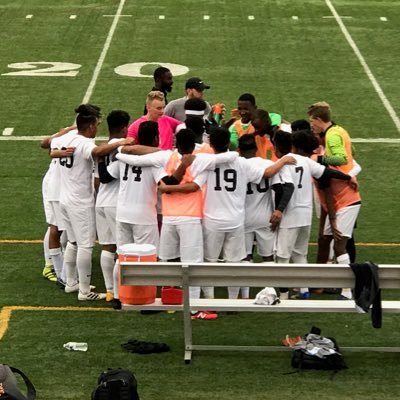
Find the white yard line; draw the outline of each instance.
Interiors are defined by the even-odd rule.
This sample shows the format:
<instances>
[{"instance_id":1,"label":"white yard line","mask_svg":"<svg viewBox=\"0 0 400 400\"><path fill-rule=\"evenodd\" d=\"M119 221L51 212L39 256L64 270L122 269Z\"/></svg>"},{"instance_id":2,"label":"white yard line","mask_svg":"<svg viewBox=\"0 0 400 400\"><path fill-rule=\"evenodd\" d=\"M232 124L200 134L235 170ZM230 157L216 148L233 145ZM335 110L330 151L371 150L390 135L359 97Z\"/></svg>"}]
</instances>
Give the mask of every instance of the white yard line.
<instances>
[{"instance_id":1,"label":"white yard line","mask_svg":"<svg viewBox=\"0 0 400 400\"><path fill-rule=\"evenodd\" d=\"M93 92L103 64L108 51L120 17L122 13L122 10L125 4L126 0L121 0L117 11L114 17L112 24L101 53L93 74L91 81L88 87L84 97L81 103L88 103L91 97Z\"/></svg>"},{"instance_id":2,"label":"white yard line","mask_svg":"<svg viewBox=\"0 0 400 400\"><path fill-rule=\"evenodd\" d=\"M385 143L400 144L400 138L370 138L372 139L366 138L351 138L352 143ZM48 136L0 136L0 141L39 141ZM110 139L107 137L96 137L96 141L107 141Z\"/></svg>"},{"instance_id":3,"label":"white yard line","mask_svg":"<svg viewBox=\"0 0 400 400\"><path fill-rule=\"evenodd\" d=\"M326 3L331 12L350 46L353 50L355 54L372 84L388 113L394 123L396 127L398 132L400 133L400 120L396 113L373 74L355 42L354 41L330 0L325 0Z\"/></svg>"},{"instance_id":4,"label":"white yard line","mask_svg":"<svg viewBox=\"0 0 400 400\"><path fill-rule=\"evenodd\" d=\"M132 17L132 15L128 15L123 14L119 15L119 17ZM115 17L115 15L103 15L103 17Z\"/></svg>"},{"instance_id":5,"label":"white yard line","mask_svg":"<svg viewBox=\"0 0 400 400\"><path fill-rule=\"evenodd\" d=\"M351 19L354 17L350 16L339 16L339 18L344 19ZM321 18L328 19L337 18L333 15L331 16L324 16Z\"/></svg>"}]
</instances>

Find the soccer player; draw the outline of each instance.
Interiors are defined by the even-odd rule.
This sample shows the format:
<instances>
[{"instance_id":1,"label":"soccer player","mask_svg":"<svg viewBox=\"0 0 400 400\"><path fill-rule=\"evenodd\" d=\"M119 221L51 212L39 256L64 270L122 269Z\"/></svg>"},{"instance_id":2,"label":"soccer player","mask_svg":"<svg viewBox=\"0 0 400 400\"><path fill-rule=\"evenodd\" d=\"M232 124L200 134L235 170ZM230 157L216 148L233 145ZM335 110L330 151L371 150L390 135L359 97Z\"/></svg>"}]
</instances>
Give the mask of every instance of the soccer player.
<instances>
[{"instance_id":1,"label":"soccer player","mask_svg":"<svg viewBox=\"0 0 400 400\"><path fill-rule=\"evenodd\" d=\"M99 118L92 114L80 112L76 119L78 134L69 133L58 139L57 148L52 147L51 157L59 157L58 149L73 148L73 155L59 158L60 172L60 208L63 222L67 231L68 241L64 256L64 266L66 274L66 280L65 293L78 292L78 300L99 300L105 298L105 294L99 294L91 291L90 285L92 265L92 252L96 236L93 173L93 157L105 156L122 144L131 143L127 140L117 143L96 146L93 140L96 135L99 122ZM79 282L76 282L76 271L78 272Z\"/></svg>"},{"instance_id":2,"label":"soccer player","mask_svg":"<svg viewBox=\"0 0 400 400\"><path fill-rule=\"evenodd\" d=\"M292 183L286 184L285 180L291 181L290 174L288 179L285 178L285 169L290 167L285 165L279 173L269 178L263 178L259 184L252 183L248 183L247 187L245 207L245 242L248 262L253 260L253 244L255 239L257 244L257 251L264 261L272 262L276 236L276 232L272 229L271 222L273 211L276 210L282 213L289 201L294 188ZM266 160L256 156L257 152L256 136L249 134L245 134L239 138L239 151L241 156L251 161L254 165L258 165L265 169L275 164L270 160ZM275 202L272 191L276 191Z\"/></svg>"},{"instance_id":3,"label":"soccer player","mask_svg":"<svg viewBox=\"0 0 400 400\"><path fill-rule=\"evenodd\" d=\"M185 111L185 103L188 99L197 98L202 99L206 89L210 89L210 86L206 85L200 78L196 77L192 77L187 80L185 84L185 96L181 98L172 101L167 104L165 108L164 115L172 117L181 121L185 121L187 115ZM211 108L210 103L206 102L206 108L204 114L206 118L211 112Z\"/></svg>"},{"instance_id":4,"label":"soccer player","mask_svg":"<svg viewBox=\"0 0 400 400\"><path fill-rule=\"evenodd\" d=\"M252 116L257 108L255 97L252 94L246 93L240 96L237 103L238 106L237 109L241 119L236 120L229 128L230 136L230 148L233 150L238 147L238 139L243 135L249 133L254 133L254 128L251 122Z\"/></svg>"},{"instance_id":5,"label":"soccer player","mask_svg":"<svg viewBox=\"0 0 400 400\"><path fill-rule=\"evenodd\" d=\"M335 178L349 181L352 179L350 176L328 169L324 166L308 158L318 146L318 142L314 136L306 131L297 131L292 134L281 131L277 131L274 136L274 144L276 153L280 158L284 155L292 155L297 161L296 166L291 166L290 169L294 186L294 191L289 203L284 212L279 225L276 248L276 259L278 263L289 263L290 261L302 264L307 263L308 246L312 220L312 207L313 199L312 178L319 179L326 179ZM308 288L301 288L300 294L302 298L309 298ZM286 290L281 290L281 297L286 297ZM349 186L348 181L344 184Z\"/></svg>"},{"instance_id":6,"label":"soccer player","mask_svg":"<svg viewBox=\"0 0 400 400\"><path fill-rule=\"evenodd\" d=\"M163 192L162 199L163 224L161 232L160 249L160 259L169 260L179 259L184 262L203 262L203 237L201 223L203 212L203 194L200 190L201 186L195 179L205 170L209 170L224 162L229 162L238 157L234 152L210 156L212 155L197 153L196 157L191 166L187 168L180 185L174 187L161 185L159 189ZM166 166L167 173L171 173L179 166L182 155L191 154L195 151L196 135L188 129L183 129L177 133L177 149L170 158ZM192 319L202 319L209 320L217 318L218 314L207 311L193 312ZM200 287L190 287L190 298L200 298ZM179 187L190 187L187 192L173 191ZM209 294L210 288L203 288L205 295Z\"/></svg>"},{"instance_id":7,"label":"soccer player","mask_svg":"<svg viewBox=\"0 0 400 400\"><path fill-rule=\"evenodd\" d=\"M107 294L106 300L110 302L113 298L113 271L115 262L116 248L116 208L119 190L119 180L114 180L107 184L100 183L96 199L96 227L98 240L102 248L100 259L100 263L105 283ZM107 121L109 132L109 144L115 143L126 137L130 117L127 112L120 110L113 110L107 117ZM115 150L98 162L99 168L105 168L112 163L117 150Z\"/></svg>"},{"instance_id":8,"label":"soccer player","mask_svg":"<svg viewBox=\"0 0 400 400\"><path fill-rule=\"evenodd\" d=\"M159 91L151 91L147 96L146 104L147 112L146 114L133 122L129 127L127 137L130 138L138 139L138 130L142 122L147 121L158 122L159 137L160 147L165 150L172 149L174 140L174 134L178 125L182 122L169 116L164 115L165 104L165 97L163 93Z\"/></svg>"},{"instance_id":9,"label":"soccer player","mask_svg":"<svg viewBox=\"0 0 400 400\"><path fill-rule=\"evenodd\" d=\"M348 239L352 237L354 226L361 207L361 198L358 191L348 187L341 182L331 182L330 189L333 197L335 214L329 214L329 223L326 219L326 214L320 217L322 225L322 217L325 222L325 226L319 231L322 233L320 241L321 249L326 249L333 237L334 241L334 250L337 262L341 264L350 264L350 258L346 248ZM325 148L325 154L322 158L323 163L333 166L340 171L348 173L353 169L354 163L350 136L346 130L340 126L331 121L331 110L329 104L325 102L318 102L309 107L308 113L312 129L314 133L319 134ZM327 201L330 201L329 190L328 188L323 194L320 190L322 208L327 212L328 210ZM350 287L342 289L341 298L346 299L350 299L352 295ZM322 252L326 255L326 250Z\"/></svg>"},{"instance_id":10,"label":"soccer player","mask_svg":"<svg viewBox=\"0 0 400 400\"><path fill-rule=\"evenodd\" d=\"M53 158L50 163L49 169L44 180L46 183L44 190L46 193L46 200L45 204L46 215L49 225L48 235L45 239L44 244L47 242L50 260L51 258L53 273L47 275L48 279L58 282L59 285L63 290L65 286L65 271L63 271L63 258L61 242L61 235L65 230L61 217L59 200L60 190L60 165L57 159ZM45 138L41 141L41 148L50 149L53 142L53 148L57 148L57 142L58 138L68 133L75 136L77 133L76 124L63 129L53 135ZM82 104L74 110L77 114L82 113L92 114L100 118L100 110L97 106L89 104ZM73 149L59 150L59 156L67 157L73 154ZM46 276L46 267L42 274Z\"/></svg>"},{"instance_id":11,"label":"soccer player","mask_svg":"<svg viewBox=\"0 0 400 400\"><path fill-rule=\"evenodd\" d=\"M161 91L164 95L165 104L169 103L167 99L167 94L172 91L173 80L173 76L171 72L168 68L160 66L156 68L153 74L154 81L154 85L150 91ZM147 106L145 105L143 114L146 115L147 113Z\"/></svg>"},{"instance_id":12,"label":"soccer player","mask_svg":"<svg viewBox=\"0 0 400 400\"><path fill-rule=\"evenodd\" d=\"M275 162L278 158L274 152L274 148L272 143L271 138L273 134L273 129L271 124L271 120L268 112L261 109L257 109L253 114L251 119L251 123L254 128L254 132L257 148L257 152L256 156L265 159L269 159Z\"/></svg>"}]
</instances>

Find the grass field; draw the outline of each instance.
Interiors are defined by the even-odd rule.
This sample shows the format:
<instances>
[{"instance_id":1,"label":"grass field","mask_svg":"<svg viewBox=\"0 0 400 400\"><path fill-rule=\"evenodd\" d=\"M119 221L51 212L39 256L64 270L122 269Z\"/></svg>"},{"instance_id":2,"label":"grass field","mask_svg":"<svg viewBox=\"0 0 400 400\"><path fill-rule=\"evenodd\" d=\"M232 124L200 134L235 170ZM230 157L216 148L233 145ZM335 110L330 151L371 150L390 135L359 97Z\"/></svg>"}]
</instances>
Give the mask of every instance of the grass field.
<instances>
[{"instance_id":1,"label":"grass field","mask_svg":"<svg viewBox=\"0 0 400 400\"><path fill-rule=\"evenodd\" d=\"M85 307L72 296L68 296L40 277L43 261L41 244L5 244L4 240L41 240L46 227L41 202L41 181L49 162L47 153L39 148L37 136L50 134L72 122L74 108L84 100L100 105L105 115L112 109L125 109L135 119L141 115L146 94L152 86L152 72L157 64L173 64L174 87L169 99L183 96L184 81L191 76L199 76L212 87L205 98L210 102L223 101L229 110L235 106L237 97L244 92L254 93L260 108L282 113L287 120L304 118L307 107L315 101L325 100L332 105L335 121L348 129L352 138L369 140L356 145L356 160L364 167L359 179L363 203L356 233L357 242L389 244L393 246L359 246L357 259L396 264L400 256L400 214L397 200L400 194L397 174L399 145L400 71L398 67L400 50L400 8L397 1L349 0L319 0L299 1L281 0L227 1L161 0L155 1L119 0L2 0L0 4L0 180L0 269L1 273L0 288L0 361L23 368L37 386L39 400L88 399L98 374L106 367L128 367L136 372L142 399L239 399L301 398L344 399L397 399L400 387L397 378L399 354L346 353L349 368L331 380L329 374L318 372L284 375L291 371L289 353L196 353L193 366L183 365L181 314L160 314L152 316L104 311L65 310L61 307ZM368 316L318 315L255 315L242 314L196 325L194 334L205 342L275 344L286 334L304 334L313 324L321 327L325 334L336 337L341 345L391 345L398 340L398 317L385 315L382 329L373 331ZM119 345L130 338L167 342L173 350L167 354L144 356L123 353ZM61 345L69 341L85 341L90 344L88 353L67 352ZM118 75L118 67L142 62L139 76ZM342 22L364 61L362 65L337 22ZM96 285L102 287L96 249L94 265ZM60 307L57 311L41 309L7 309L14 306ZM315 246L310 246L310 262L315 258ZM104 308L106 304L89 304L93 309ZM379 138L392 139L392 143L375 141ZM330 4L342 18L335 19ZM104 123L99 136L107 135ZM385 298L393 298L397 294L387 292ZM182 66L190 71L179 76ZM129 74L135 72L134 65L129 65Z\"/></svg>"}]
</instances>

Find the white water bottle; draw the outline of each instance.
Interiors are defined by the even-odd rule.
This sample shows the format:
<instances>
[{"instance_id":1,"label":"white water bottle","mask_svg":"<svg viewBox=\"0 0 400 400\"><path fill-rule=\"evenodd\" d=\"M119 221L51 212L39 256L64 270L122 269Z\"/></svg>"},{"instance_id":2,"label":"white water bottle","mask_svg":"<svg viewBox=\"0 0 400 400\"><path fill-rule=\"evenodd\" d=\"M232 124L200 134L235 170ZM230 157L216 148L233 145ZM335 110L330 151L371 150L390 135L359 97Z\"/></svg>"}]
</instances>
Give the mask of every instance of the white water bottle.
<instances>
[{"instance_id":1,"label":"white water bottle","mask_svg":"<svg viewBox=\"0 0 400 400\"><path fill-rule=\"evenodd\" d=\"M64 343L63 347L71 351L81 351L86 352L88 349L88 345L87 343L69 342L65 344Z\"/></svg>"}]
</instances>

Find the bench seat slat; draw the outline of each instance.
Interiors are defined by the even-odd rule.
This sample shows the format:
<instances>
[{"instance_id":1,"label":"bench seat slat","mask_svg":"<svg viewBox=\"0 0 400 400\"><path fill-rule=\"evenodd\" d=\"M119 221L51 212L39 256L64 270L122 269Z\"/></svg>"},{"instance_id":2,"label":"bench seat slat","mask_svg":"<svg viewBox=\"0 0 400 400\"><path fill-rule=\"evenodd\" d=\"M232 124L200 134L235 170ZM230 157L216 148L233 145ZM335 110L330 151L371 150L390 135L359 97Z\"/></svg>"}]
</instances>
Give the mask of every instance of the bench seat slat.
<instances>
[{"instance_id":1,"label":"bench seat slat","mask_svg":"<svg viewBox=\"0 0 400 400\"><path fill-rule=\"evenodd\" d=\"M280 304L274 305L258 305L254 304L252 299L247 299L243 300L239 299L235 300L229 299L191 299L190 306L191 311L203 310L224 311L238 311L261 312L346 312L352 313L357 312L354 301L332 300L282 300ZM162 304L161 299L158 297L154 303L143 305L123 305L123 310L142 310L142 309L183 311L183 305L166 305ZM382 306L384 313L400 313L400 301L383 301Z\"/></svg>"}]
</instances>

